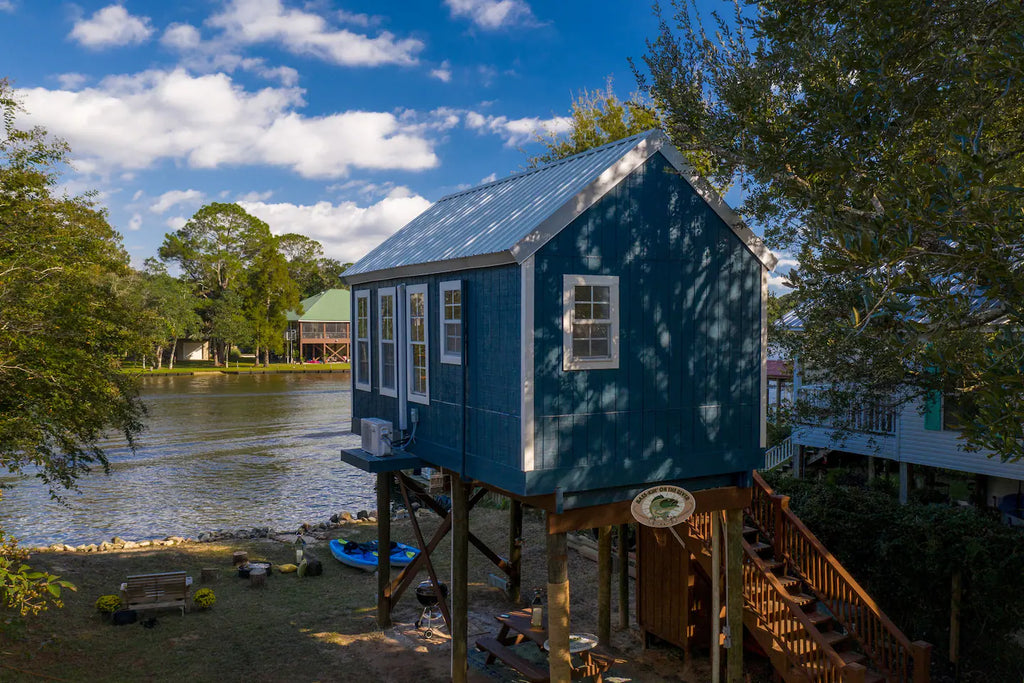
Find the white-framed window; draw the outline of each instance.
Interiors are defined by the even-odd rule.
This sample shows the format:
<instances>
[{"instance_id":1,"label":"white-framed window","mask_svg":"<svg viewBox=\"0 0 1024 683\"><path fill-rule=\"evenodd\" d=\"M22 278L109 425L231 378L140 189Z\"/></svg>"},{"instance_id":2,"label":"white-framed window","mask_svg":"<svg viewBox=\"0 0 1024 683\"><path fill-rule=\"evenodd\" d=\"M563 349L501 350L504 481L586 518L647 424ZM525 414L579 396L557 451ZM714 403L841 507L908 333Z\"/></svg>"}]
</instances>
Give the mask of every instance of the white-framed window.
<instances>
[{"instance_id":1,"label":"white-framed window","mask_svg":"<svg viewBox=\"0 0 1024 683\"><path fill-rule=\"evenodd\" d=\"M367 391L371 391L371 377L370 373L371 363L370 328L370 290L355 291L356 325L356 335L354 359L355 363L354 371L355 375L354 383L356 388Z\"/></svg>"},{"instance_id":2,"label":"white-framed window","mask_svg":"<svg viewBox=\"0 0 1024 683\"><path fill-rule=\"evenodd\" d=\"M393 397L397 397L397 374L396 323L396 292L395 287L378 289L378 344L379 390L381 395Z\"/></svg>"},{"instance_id":3,"label":"white-framed window","mask_svg":"<svg viewBox=\"0 0 1024 683\"><path fill-rule=\"evenodd\" d=\"M614 369L619 367L619 278L615 276L575 275L563 275L563 370Z\"/></svg>"},{"instance_id":4,"label":"white-framed window","mask_svg":"<svg viewBox=\"0 0 1024 683\"><path fill-rule=\"evenodd\" d=\"M440 362L450 364L461 364L462 348L462 316L461 283L457 281L441 282L439 287L440 323L439 328L440 342Z\"/></svg>"},{"instance_id":5,"label":"white-framed window","mask_svg":"<svg viewBox=\"0 0 1024 683\"><path fill-rule=\"evenodd\" d=\"M425 404L429 402L428 293L427 284L406 287L407 332L407 396L409 401Z\"/></svg>"}]
</instances>

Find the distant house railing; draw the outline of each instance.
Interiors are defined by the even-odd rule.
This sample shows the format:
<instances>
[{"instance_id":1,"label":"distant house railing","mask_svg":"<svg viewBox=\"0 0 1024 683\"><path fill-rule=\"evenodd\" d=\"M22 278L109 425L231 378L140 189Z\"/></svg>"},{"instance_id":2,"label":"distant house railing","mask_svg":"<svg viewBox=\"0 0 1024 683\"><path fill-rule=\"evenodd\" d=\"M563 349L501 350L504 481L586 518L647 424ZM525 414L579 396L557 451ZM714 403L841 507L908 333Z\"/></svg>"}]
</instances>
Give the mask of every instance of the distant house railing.
<instances>
[{"instance_id":1,"label":"distant house railing","mask_svg":"<svg viewBox=\"0 0 1024 683\"><path fill-rule=\"evenodd\" d=\"M863 403L854 405L838 420L827 418L817 420L797 414L796 423L809 426L836 426L858 432L865 432L877 434L892 435L896 433L897 411L893 406ZM798 404L824 408L827 404L826 394L829 388L815 385L800 386L796 393Z\"/></svg>"},{"instance_id":2,"label":"distant house railing","mask_svg":"<svg viewBox=\"0 0 1024 683\"><path fill-rule=\"evenodd\" d=\"M784 441L765 451L765 462L762 471L769 471L791 460L796 447L794 445L791 437L787 437Z\"/></svg>"}]
</instances>

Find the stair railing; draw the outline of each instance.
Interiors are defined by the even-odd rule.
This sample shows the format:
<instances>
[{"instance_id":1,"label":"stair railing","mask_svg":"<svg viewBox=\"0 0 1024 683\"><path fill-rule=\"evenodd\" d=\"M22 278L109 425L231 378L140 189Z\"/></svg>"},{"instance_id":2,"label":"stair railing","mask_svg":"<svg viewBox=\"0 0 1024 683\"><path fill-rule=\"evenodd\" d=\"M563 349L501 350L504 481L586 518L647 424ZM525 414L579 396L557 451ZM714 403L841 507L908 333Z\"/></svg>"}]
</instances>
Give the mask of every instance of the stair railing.
<instances>
[{"instance_id":1,"label":"stair railing","mask_svg":"<svg viewBox=\"0 0 1024 683\"><path fill-rule=\"evenodd\" d=\"M846 663L824 639L821 633L775 574L765 564L763 560L746 540L741 540L744 553L743 576L743 589L744 605L748 614L754 617L760 630L770 636L791 669L803 672L808 680L817 683L864 683L866 668L856 663ZM710 553L711 543L712 513L695 513L686 522L688 536Z\"/></svg>"},{"instance_id":2,"label":"stair railing","mask_svg":"<svg viewBox=\"0 0 1024 683\"><path fill-rule=\"evenodd\" d=\"M846 663L824 639L819 629L814 626L808 615L793 598L773 572L767 567L748 542L744 540L744 601L748 609L756 618L761 629L767 633L783 652L790 667L807 673L809 680L825 683L861 683L865 680L866 668L856 663Z\"/></svg>"},{"instance_id":3,"label":"stair railing","mask_svg":"<svg viewBox=\"0 0 1024 683\"><path fill-rule=\"evenodd\" d=\"M794 445L791 436L787 438L775 446L765 451L764 458L764 465L761 471L769 471L779 466L792 459L794 450Z\"/></svg>"},{"instance_id":4,"label":"stair railing","mask_svg":"<svg viewBox=\"0 0 1024 683\"><path fill-rule=\"evenodd\" d=\"M750 513L755 523L772 541L776 559L784 559L858 642L875 667L890 680L909 683L927 683L930 679L930 665L931 645L922 641L911 642L879 608L877 604L803 523L789 509L789 497L777 495L758 473L754 472L754 485Z\"/></svg>"}]
</instances>

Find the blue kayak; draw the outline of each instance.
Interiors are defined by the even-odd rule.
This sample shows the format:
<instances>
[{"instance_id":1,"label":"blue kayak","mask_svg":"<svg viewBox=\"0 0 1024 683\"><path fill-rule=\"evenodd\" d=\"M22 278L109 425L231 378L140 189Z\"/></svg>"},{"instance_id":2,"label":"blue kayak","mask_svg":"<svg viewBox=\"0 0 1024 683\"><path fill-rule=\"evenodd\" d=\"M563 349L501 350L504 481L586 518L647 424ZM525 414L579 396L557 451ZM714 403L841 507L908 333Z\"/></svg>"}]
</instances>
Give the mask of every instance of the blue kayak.
<instances>
[{"instance_id":1,"label":"blue kayak","mask_svg":"<svg viewBox=\"0 0 1024 683\"><path fill-rule=\"evenodd\" d=\"M330 549L335 558L344 564L366 571L376 571L378 564L378 545L377 541L362 543L340 539L330 540ZM391 566L403 567L411 563L419 553L419 549L400 543L392 542L389 562Z\"/></svg>"}]
</instances>

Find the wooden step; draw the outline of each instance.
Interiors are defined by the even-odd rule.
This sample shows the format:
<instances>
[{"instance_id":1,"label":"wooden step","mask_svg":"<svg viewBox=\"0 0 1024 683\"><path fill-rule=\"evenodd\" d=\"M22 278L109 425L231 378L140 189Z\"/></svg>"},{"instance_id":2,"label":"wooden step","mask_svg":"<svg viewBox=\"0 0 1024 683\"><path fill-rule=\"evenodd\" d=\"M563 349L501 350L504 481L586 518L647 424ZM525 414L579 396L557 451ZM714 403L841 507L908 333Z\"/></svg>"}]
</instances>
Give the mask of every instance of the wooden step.
<instances>
[{"instance_id":1,"label":"wooden step","mask_svg":"<svg viewBox=\"0 0 1024 683\"><path fill-rule=\"evenodd\" d=\"M758 533L758 529L754 527L748 525L744 525L742 532L743 537L749 541L751 538L755 538Z\"/></svg>"},{"instance_id":2,"label":"wooden step","mask_svg":"<svg viewBox=\"0 0 1024 683\"><path fill-rule=\"evenodd\" d=\"M821 632L822 637L829 646L835 649L838 644L848 639L848 634L833 630Z\"/></svg>"},{"instance_id":3,"label":"wooden step","mask_svg":"<svg viewBox=\"0 0 1024 683\"><path fill-rule=\"evenodd\" d=\"M815 605L817 602L817 598L813 596L803 593L796 594L791 594L791 598L800 608L806 608Z\"/></svg>"},{"instance_id":4,"label":"wooden step","mask_svg":"<svg viewBox=\"0 0 1024 683\"><path fill-rule=\"evenodd\" d=\"M762 557L766 557L768 554L773 552L773 547L769 544L762 542L756 542L751 545L751 549L755 552L754 553Z\"/></svg>"},{"instance_id":5,"label":"wooden step","mask_svg":"<svg viewBox=\"0 0 1024 683\"><path fill-rule=\"evenodd\" d=\"M489 637L478 638L475 644L477 649L492 654L513 669L522 674L525 678L533 683L549 683L549 671L519 656L509 648L501 644L497 639Z\"/></svg>"},{"instance_id":6,"label":"wooden step","mask_svg":"<svg viewBox=\"0 0 1024 683\"><path fill-rule=\"evenodd\" d=\"M838 652L841 659L847 664L858 663L867 666L866 662L866 656L862 653L851 650L848 651Z\"/></svg>"},{"instance_id":7,"label":"wooden step","mask_svg":"<svg viewBox=\"0 0 1024 683\"><path fill-rule=\"evenodd\" d=\"M778 570L785 568L785 562L779 560L773 559L767 559L763 562L765 566L768 571L775 572Z\"/></svg>"}]
</instances>

